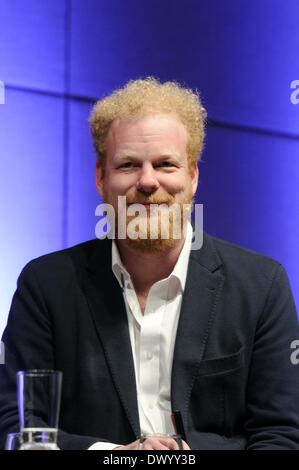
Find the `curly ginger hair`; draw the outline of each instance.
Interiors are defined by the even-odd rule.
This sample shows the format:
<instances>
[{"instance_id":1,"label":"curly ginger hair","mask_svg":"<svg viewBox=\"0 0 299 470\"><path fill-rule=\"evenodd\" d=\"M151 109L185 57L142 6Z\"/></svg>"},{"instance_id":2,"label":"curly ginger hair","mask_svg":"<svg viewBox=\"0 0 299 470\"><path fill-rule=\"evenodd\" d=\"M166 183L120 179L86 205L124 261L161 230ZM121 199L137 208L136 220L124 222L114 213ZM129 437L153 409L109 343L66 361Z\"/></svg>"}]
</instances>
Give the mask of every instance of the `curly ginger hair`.
<instances>
[{"instance_id":1,"label":"curly ginger hair","mask_svg":"<svg viewBox=\"0 0 299 470\"><path fill-rule=\"evenodd\" d=\"M116 90L110 95L96 102L93 108L89 119L93 141L97 156L97 165L104 168L106 153L105 142L112 122L118 119L132 119L141 117L151 113L167 113L174 114L178 117L185 127L188 133L187 151L189 163L189 169L193 168L197 161L200 159L203 148L205 132L206 111L202 105L198 92L183 87L172 81L161 83L158 79L151 77L146 77L148 78L129 81L123 88Z\"/></svg>"}]
</instances>

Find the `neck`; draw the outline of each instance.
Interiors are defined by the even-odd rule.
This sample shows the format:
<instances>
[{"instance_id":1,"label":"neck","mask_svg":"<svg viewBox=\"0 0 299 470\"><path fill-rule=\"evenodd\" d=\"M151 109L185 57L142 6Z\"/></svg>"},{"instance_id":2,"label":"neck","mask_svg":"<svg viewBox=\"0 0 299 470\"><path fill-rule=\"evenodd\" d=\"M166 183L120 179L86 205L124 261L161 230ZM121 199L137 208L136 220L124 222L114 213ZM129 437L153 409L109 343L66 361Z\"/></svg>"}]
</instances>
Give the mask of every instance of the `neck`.
<instances>
[{"instance_id":1,"label":"neck","mask_svg":"<svg viewBox=\"0 0 299 470\"><path fill-rule=\"evenodd\" d=\"M184 239L178 241L175 245L161 252L148 252L137 249L127 245L124 240L116 240L121 259L125 267L132 279L136 292L143 293L147 293L154 283L169 276L173 269L178 259L184 244Z\"/></svg>"}]
</instances>

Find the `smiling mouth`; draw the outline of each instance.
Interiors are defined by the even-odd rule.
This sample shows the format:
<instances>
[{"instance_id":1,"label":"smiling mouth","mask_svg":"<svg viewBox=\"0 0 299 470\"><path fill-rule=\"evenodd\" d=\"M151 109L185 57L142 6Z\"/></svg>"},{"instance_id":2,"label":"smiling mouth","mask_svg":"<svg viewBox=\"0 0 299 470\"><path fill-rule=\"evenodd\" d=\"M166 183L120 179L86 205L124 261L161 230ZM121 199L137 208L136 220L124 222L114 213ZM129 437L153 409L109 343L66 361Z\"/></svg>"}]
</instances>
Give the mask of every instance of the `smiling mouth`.
<instances>
[{"instance_id":1,"label":"smiling mouth","mask_svg":"<svg viewBox=\"0 0 299 470\"><path fill-rule=\"evenodd\" d=\"M132 205L133 204L140 204L145 206L156 205L166 204L168 205L167 203L163 201L161 202L142 202L136 201L138 202L133 202L128 204L128 206Z\"/></svg>"},{"instance_id":2,"label":"smiling mouth","mask_svg":"<svg viewBox=\"0 0 299 470\"><path fill-rule=\"evenodd\" d=\"M150 202L152 203L146 202L135 202L128 204L127 207L128 208L134 204L139 204L137 205L143 206L146 211L147 214L149 214L153 212L153 214L156 214L155 210L156 211L158 208L159 214L162 209L162 207L159 211L159 207L163 205L163 206L167 206L168 209L169 205L169 204L165 202Z\"/></svg>"}]
</instances>

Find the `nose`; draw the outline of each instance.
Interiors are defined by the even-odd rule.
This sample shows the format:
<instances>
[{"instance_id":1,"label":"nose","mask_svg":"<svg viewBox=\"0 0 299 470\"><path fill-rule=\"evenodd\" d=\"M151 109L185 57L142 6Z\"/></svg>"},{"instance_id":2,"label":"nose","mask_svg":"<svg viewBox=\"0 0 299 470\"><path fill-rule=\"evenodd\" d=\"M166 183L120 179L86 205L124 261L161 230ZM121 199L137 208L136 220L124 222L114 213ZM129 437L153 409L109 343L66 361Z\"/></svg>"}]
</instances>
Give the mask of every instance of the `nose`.
<instances>
[{"instance_id":1,"label":"nose","mask_svg":"<svg viewBox=\"0 0 299 470\"><path fill-rule=\"evenodd\" d=\"M137 182L136 183L136 189L139 191L146 193L152 193L156 191L159 187L159 182L155 173L155 170L150 162L144 162L140 170L140 171Z\"/></svg>"}]
</instances>

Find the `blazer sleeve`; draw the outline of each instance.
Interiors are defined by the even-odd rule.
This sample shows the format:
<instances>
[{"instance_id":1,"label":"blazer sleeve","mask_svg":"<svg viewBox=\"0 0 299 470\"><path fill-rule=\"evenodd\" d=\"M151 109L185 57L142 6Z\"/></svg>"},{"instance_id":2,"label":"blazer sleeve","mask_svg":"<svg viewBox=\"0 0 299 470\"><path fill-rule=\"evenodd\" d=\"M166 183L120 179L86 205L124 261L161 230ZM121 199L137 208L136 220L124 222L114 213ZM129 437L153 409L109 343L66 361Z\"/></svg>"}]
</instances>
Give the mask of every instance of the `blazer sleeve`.
<instances>
[{"instance_id":1,"label":"blazer sleeve","mask_svg":"<svg viewBox=\"0 0 299 470\"><path fill-rule=\"evenodd\" d=\"M55 364L53 346L53 326L50 315L39 286L37 277L33 274L32 263L29 263L22 272L18 280L17 289L13 298L7 325L2 338L5 350L5 364L0 365L0 448L4 447L7 433L19 430L19 422L17 398L16 372L20 370L37 369L55 369ZM74 435L59 429L58 436L58 446L62 449L86 449L96 442L105 440L98 437Z\"/></svg>"},{"instance_id":2,"label":"blazer sleeve","mask_svg":"<svg viewBox=\"0 0 299 470\"><path fill-rule=\"evenodd\" d=\"M281 265L276 266L270 284L264 307L257 326L248 382L247 391L247 415L245 425L245 431L247 435L247 449L279 449L284 450L299 449L299 407L298 403L299 391L299 365L292 364L291 357L292 352L291 345L292 341L299 340L298 321L294 302L286 273Z\"/></svg>"}]
</instances>

